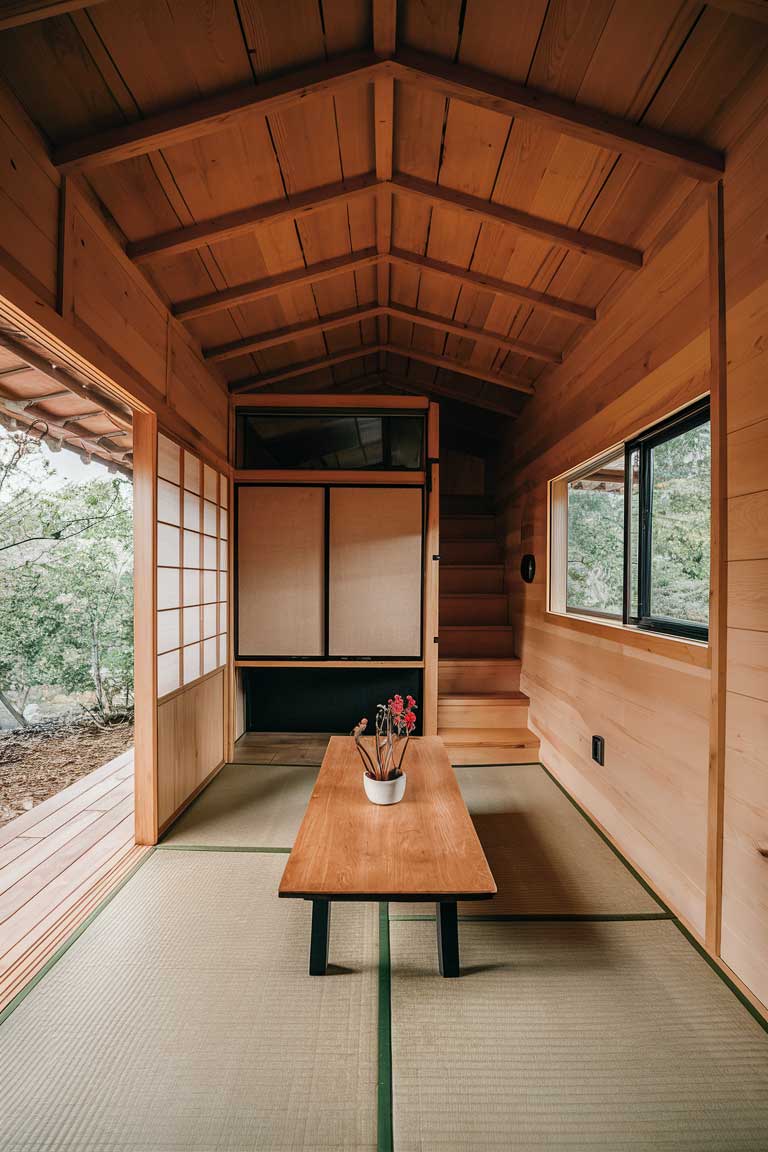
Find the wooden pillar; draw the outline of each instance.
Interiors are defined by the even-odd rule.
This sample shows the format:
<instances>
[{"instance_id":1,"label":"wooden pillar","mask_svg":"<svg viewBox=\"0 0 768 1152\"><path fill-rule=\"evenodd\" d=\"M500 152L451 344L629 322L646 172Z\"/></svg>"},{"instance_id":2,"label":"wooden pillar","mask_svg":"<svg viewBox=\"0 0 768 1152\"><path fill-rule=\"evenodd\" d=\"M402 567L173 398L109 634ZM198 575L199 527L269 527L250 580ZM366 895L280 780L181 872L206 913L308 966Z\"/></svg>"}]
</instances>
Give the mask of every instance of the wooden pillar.
<instances>
[{"instance_id":1,"label":"wooden pillar","mask_svg":"<svg viewBox=\"0 0 768 1152\"><path fill-rule=\"evenodd\" d=\"M439 526L440 504L439 463L439 404L429 403L427 424L427 511L425 553L424 624L423 652L424 658L423 691L423 735L437 735L439 649L437 643L439 620Z\"/></svg>"},{"instance_id":2,"label":"wooden pillar","mask_svg":"<svg viewBox=\"0 0 768 1152\"><path fill-rule=\"evenodd\" d=\"M726 721L727 569L727 370L723 184L720 180L710 191L708 203L709 245L709 327L710 349L711 459L711 559L709 633L711 660L711 706L710 715L705 939L708 951L719 956L721 929L724 790Z\"/></svg>"},{"instance_id":3,"label":"wooden pillar","mask_svg":"<svg viewBox=\"0 0 768 1152\"><path fill-rule=\"evenodd\" d=\"M157 422L154 414L136 411L134 415L133 430L134 493L134 675L135 725L134 748L135 780L135 837L138 844L155 844L158 838L157 719L156 596L156 530Z\"/></svg>"}]
</instances>

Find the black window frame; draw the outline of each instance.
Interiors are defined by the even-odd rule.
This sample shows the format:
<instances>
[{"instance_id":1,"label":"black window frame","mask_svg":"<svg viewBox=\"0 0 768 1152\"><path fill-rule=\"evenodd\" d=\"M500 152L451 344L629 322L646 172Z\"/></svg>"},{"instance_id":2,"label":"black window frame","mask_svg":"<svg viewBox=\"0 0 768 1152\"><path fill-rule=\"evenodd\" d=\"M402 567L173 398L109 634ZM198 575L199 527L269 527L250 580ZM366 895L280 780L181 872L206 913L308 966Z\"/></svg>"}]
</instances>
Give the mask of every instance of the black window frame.
<instances>
[{"instance_id":1,"label":"black window frame","mask_svg":"<svg viewBox=\"0 0 768 1152\"><path fill-rule=\"evenodd\" d=\"M624 596L623 623L648 631L708 642L709 630L707 625L670 617L655 616L650 612L653 512L653 449L685 433L710 421L710 401L707 397L625 443L625 517ZM637 534L637 613L632 613L632 456L638 452L639 468L639 530Z\"/></svg>"}]
</instances>

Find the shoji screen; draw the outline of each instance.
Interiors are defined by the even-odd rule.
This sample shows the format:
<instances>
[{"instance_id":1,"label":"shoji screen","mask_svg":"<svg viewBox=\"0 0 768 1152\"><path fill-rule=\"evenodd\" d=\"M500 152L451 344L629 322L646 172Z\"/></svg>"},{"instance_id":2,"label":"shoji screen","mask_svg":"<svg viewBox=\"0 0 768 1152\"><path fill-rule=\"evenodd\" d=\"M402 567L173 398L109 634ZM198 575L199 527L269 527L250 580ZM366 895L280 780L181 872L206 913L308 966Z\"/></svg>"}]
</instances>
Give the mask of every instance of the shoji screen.
<instances>
[{"instance_id":1,"label":"shoji screen","mask_svg":"<svg viewBox=\"0 0 768 1152\"><path fill-rule=\"evenodd\" d=\"M226 664L227 626L228 565L227 550L228 523L227 508L227 479L191 453L161 434L158 438L157 495L157 694L160 699Z\"/></svg>"},{"instance_id":2,"label":"shoji screen","mask_svg":"<svg viewBox=\"0 0 768 1152\"><path fill-rule=\"evenodd\" d=\"M422 553L423 497L421 488L337 487L330 491L329 607L329 656L419 657L421 653L423 561Z\"/></svg>"},{"instance_id":3,"label":"shoji screen","mask_svg":"<svg viewBox=\"0 0 768 1152\"><path fill-rule=\"evenodd\" d=\"M240 656L280 657L285 656L322 656L324 647L325 491L320 487L243 485L239 487L237 505L238 647Z\"/></svg>"}]
</instances>

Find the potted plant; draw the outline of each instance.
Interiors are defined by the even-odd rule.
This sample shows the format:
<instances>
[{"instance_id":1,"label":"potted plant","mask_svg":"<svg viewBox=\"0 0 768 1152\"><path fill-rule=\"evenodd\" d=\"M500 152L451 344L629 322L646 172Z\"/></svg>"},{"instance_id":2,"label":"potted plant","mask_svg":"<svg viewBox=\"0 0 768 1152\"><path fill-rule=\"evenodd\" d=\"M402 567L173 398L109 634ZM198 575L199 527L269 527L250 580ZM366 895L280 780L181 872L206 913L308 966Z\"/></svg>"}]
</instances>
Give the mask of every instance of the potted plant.
<instances>
[{"instance_id":1,"label":"potted plant","mask_svg":"<svg viewBox=\"0 0 768 1152\"><path fill-rule=\"evenodd\" d=\"M404 701L401 695L397 694L386 703L377 706L373 747L375 756L371 756L362 739L369 723L364 717L353 730L352 734L364 768L363 781L366 794L371 803L386 805L397 803L403 798L406 785L406 776L402 768L410 737L416 725L416 700L408 694Z\"/></svg>"}]
</instances>

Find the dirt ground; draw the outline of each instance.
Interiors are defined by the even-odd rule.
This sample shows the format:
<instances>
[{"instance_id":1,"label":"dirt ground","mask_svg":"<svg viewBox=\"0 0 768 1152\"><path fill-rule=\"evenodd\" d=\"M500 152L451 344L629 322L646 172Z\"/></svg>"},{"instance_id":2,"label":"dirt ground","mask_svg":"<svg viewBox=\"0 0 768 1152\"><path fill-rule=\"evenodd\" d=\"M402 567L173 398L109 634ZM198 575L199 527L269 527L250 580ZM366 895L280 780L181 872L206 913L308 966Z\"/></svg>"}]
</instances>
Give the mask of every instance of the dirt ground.
<instances>
[{"instance_id":1,"label":"dirt ground","mask_svg":"<svg viewBox=\"0 0 768 1152\"><path fill-rule=\"evenodd\" d=\"M60 791L84 775L98 768L133 745L133 723L113 725L103 729L90 722L49 722L26 730L0 731L0 826Z\"/></svg>"}]
</instances>

